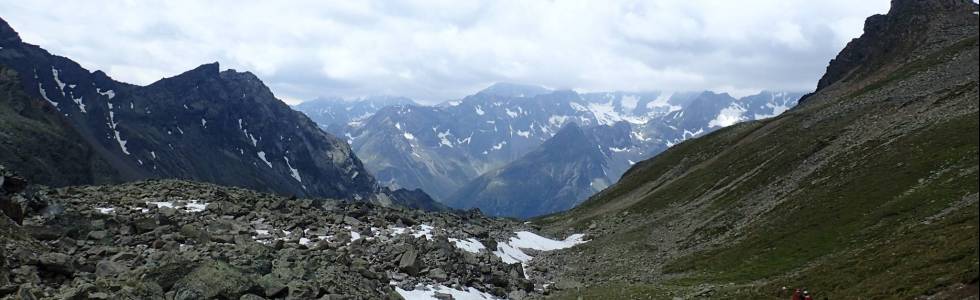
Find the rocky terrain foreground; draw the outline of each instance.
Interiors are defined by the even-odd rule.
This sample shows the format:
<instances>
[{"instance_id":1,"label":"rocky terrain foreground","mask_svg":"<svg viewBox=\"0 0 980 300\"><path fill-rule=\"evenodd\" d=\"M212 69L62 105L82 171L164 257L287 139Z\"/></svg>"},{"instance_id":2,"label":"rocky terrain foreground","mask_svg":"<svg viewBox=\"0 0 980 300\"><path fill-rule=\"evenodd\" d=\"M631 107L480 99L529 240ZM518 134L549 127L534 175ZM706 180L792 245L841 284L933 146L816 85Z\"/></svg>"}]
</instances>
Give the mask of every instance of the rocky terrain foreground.
<instances>
[{"instance_id":1,"label":"rocky terrain foreground","mask_svg":"<svg viewBox=\"0 0 980 300\"><path fill-rule=\"evenodd\" d=\"M298 199L209 184L172 180L155 180L110 186L84 186L53 189L41 186L29 186L24 180L1 168L0 206L6 216L0 214L0 299L202 299L391 299L428 297L465 299L504 297L518 299L543 295L551 283L526 277L524 266L534 249L552 250L580 243L583 235L576 235L565 241L548 240L526 231L513 232L527 225L501 219L490 219L476 212L433 213L377 206L370 203L315 199Z\"/></svg>"}]
</instances>

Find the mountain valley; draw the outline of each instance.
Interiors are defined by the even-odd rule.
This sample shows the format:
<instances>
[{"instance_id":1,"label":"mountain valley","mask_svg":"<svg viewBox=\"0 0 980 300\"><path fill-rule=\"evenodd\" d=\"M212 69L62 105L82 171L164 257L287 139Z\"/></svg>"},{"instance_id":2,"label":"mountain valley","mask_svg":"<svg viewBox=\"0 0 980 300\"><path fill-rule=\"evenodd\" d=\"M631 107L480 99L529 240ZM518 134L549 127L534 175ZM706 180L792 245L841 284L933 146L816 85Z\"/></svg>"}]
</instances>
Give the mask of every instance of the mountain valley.
<instances>
[{"instance_id":1,"label":"mountain valley","mask_svg":"<svg viewBox=\"0 0 980 300\"><path fill-rule=\"evenodd\" d=\"M0 18L0 299L410 299L980 299L980 22L977 2L961 0L892 0L887 13L867 16L861 35L847 43L827 65L813 92L763 91L743 96L701 88L685 92L576 91L501 81L471 95L430 105L401 96L323 97L291 106L279 99L294 99L290 84L307 75L270 72L282 53L263 53L271 63L254 65L257 73L222 68L216 61L141 85L123 82L64 57L21 39L35 40L32 33L21 34ZM332 55L386 65L360 70L357 64L326 64L324 91L375 91L360 85L379 74L405 78L451 77L455 90L493 72L529 72L520 64L500 63L502 69L473 75L474 65L458 70L449 68L452 57L415 56L407 42L398 46L399 59L423 59L425 68L402 70L403 64L331 47L304 54L324 59ZM678 28L641 35L631 31L629 49L648 42L668 48L693 41L677 38L677 44L645 41L681 34ZM365 27L399 18L357 19L376 10L336 7ZM458 43L472 43L465 25L442 33ZM532 53L534 47L507 44L496 52ZM280 32L271 24L261 23L277 35L315 39L300 31ZM303 24L325 30L343 18ZM754 43L752 51L771 51L773 46ZM247 36L228 26L236 41ZM757 76L761 69L743 70L746 77ZM426 41L424 34L397 40ZM617 24L633 25L631 13ZM745 18L744 11L732 11L731 18ZM372 36L360 30L344 37ZM453 19L456 15L425 16ZM595 74L614 76L608 69Z\"/></svg>"}]
</instances>

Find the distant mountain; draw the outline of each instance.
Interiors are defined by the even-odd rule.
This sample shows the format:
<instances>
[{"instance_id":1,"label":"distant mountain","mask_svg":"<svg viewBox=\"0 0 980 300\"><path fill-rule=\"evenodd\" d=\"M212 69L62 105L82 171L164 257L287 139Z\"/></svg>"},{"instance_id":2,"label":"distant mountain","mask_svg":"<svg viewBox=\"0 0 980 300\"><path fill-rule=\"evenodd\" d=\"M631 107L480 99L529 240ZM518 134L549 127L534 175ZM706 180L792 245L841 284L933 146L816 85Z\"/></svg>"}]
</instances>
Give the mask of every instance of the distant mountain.
<instances>
[{"instance_id":1,"label":"distant mountain","mask_svg":"<svg viewBox=\"0 0 980 300\"><path fill-rule=\"evenodd\" d=\"M146 86L138 86L116 81L100 71L90 72L68 58L53 55L38 46L23 43L15 31L0 19L0 64L16 72L21 90L4 95L15 109L14 113L45 124L50 130L41 131L18 122L7 122L1 132L14 140L4 140L5 146L21 149L58 149L75 147L78 151L67 152L64 157L53 154L33 157L25 162L25 155L9 152L0 153L0 162L9 166L37 165L16 171L39 183L59 185L126 181L151 178L181 178L249 188L276 193L346 199L374 198L382 191L345 142L323 132L307 117L283 104L253 73L230 70L220 71L217 63L207 64L173 77L165 78ZM392 201L390 195L381 196L382 203ZM12 79L6 79L5 88L11 90ZM61 176L52 176L52 170L62 170ZM46 134L36 138L36 131Z\"/></svg>"},{"instance_id":2,"label":"distant mountain","mask_svg":"<svg viewBox=\"0 0 980 300\"><path fill-rule=\"evenodd\" d=\"M588 133L571 121L535 150L501 168L490 171L469 182L447 199L446 203L451 206L462 208L480 208L482 212L492 215L524 218L566 209L614 182L607 177L606 166L607 159L592 133Z\"/></svg>"},{"instance_id":3,"label":"distant mountain","mask_svg":"<svg viewBox=\"0 0 980 300\"><path fill-rule=\"evenodd\" d=\"M581 134L557 134L531 152L499 169L487 172L462 187L445 201L448 205L461 208L479 208L487 214L525 218L569 209L614 182L636 162L649 158L680 142L739 122L774 116L793 106L802 94L766 92L738 99L725 94L703 93L670 95L671 103L681 103L685 106L676 106L658 111L644 123L618 113L620 109L646 107L638 100L627 100L630 96L588 96L609 101L588 103L602 124L579 130L577 126L566 126L568 131Z\"/></svg>"},{"instance_id":4,"label":"distant mountain","mask_svg":"<svg viewBox=\"0 0 980 300\"><path fill-rule=\"evenodd\" d=\"M354 122L359 122L365 120L383 107L395 105L399 105L416 104L413 100L404 97L384 96L374 96L354 99L328 98L320 98L300 103L293 108L305 114L318 124L323 129L336 136L342 136L344 132L344 128Z\"/></svg>"},{"instance_id":5,"label":"distant mountain","mask_svg":"<svg viewBox=\"0 0 980 300\"><path fill-rule=\"evenodd\" d=\"M506 85L497 84L485 90L457 101L451 101L439 106L400 105L384 108L366 120L349 126L344 134L367 167L385 185L422 189L439 199L444 199L468 181L486 172L502 166L529 152L551 137L565 124L573 121L582 126L609 124L625 120L643 122L669 111L673 105L666 98L656 101L656 93L646 95L643 116L616 110L613 105L621 98L630 98L632 94L611 94L600 103L593 103L574 91L550 91L539 95L530 91L543 92L544 88L502 88Z\"/></svg>"},{"instance_id":6,"label":"distant mountain","mask_svg":"<svg viewBox=\"0 0 980 300\"><path fill-rule=\"evenodd\" d=\"M775 115L793 105L802 94L765 92L740 100L727 95L701 92L669 93L652 92L644 93L617 92L580 94L569 90L552 91L542 87L498 83L473 95L434 106L408 105L394 105L383 108L364 120L351 123L338 135L346 137L354 150L383 185L411 188L421 188L438 200L443 201L472 179L516 160L535 149L570 121L584 128L604 125L612 127L618 123L624 123L626 135L619 138L623 144L601 144L605 152L613 152L606 166L609 180L614 181L634 162L648 158L673 144L731 123Z\"/></svg>"},{"instance_id":7,"label":"distant mountain","mask_svg":"<svg viewBox=\"0 0 980 300\"><path fill-rule=\"evenodd\" d=\"M513 83L496 83L478 92L481 94L492 96L511 97L533 97L539 95L551 93L552 90L542 87L534 85L519 84Z\"/></svg>"}]
</instances>

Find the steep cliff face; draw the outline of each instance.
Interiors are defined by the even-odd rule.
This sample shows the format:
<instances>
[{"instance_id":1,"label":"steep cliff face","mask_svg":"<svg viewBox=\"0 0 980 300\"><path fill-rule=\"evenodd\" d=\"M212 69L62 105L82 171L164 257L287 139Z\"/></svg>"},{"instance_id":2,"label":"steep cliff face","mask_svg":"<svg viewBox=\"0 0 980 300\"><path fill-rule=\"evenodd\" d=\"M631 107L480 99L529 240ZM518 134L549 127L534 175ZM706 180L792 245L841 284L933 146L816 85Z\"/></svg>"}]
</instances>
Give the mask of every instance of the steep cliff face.
<instances>
[{"instance_id":1,"label":"steep cliff face","mask_svg":"<svg viewBox=\"0 0 980 300\"><path fill-rule=\"evenodd\" d=\"M47 103L42 100L32 97L23 91L16 71L0 66L0 153L8 167L33 175L38 181L53 185L64 185L81 182L97 183L110 182L119 175L80 137L78 132Z\"/></svg>"},{"instance_id":2,"label":"steep cliff face","mask_svg":"<svg viewBox=\"0 0 980 300\"><path fill-rule=\"evenodd\" d=\"M137 86L116 81L100 71L90 72L69 59L51 54L40 47L24 43L4 21L0 24L0 64L18 72L21 88L28 96L46 103L47 119L61 118L91 153L62 163L67 171L102 162L112 171L97 176L77 175L71 170L61 179L28 170L21 171L24 175L41 183L58 185L133 180L148 178L178 178L204 181L286 194L340 198L367 198L380 189L345 142L323 132L309 119L277 99L257 77L248 72L220 71L217 63L207 64L173 77L163 79L147 86ZM41 145L42 140L23 138L16 141L8 141L26 149ZM16 157L4 155L1 160L9 166L17 165Z\"/></svg>"},{"instance_id":3,"label":"steep cliff face","mask_svg":"<svg viewBox=\"0 0 980 300\"><path fill-rule=\"evenodd\" d=\"M817 298L913 298L958 299L976 295L978 272L978 160L980 128L978 121L978 32L977 5L969 1L893 1L889 15L870 17L865 34L847 46L831 64L817 91L799 106L775 118L739 124L675 146L627 171L621 180L569 212L534 221L554 232L587 230L593 239L588 244L538 260L536 265L567 286L577 287L559 296L676 297L764 298L783 295L782 288L806 287Z\"/></svg>"},{"instance_id":4,"label":"steep cliff face","mask_svg":"<svg viewBox=\"0 0 980 300\"><path fill-rule=\"evenodd\" d=\"M873 75L872 72L891 63L902 63L912 58L926 54L939 48L946 39L946 35L958 35L969 34L968 30L957 24L968 23L977 18L969 9L970 1L954 0L895 0L887 15L875 15L866 19L863 35L851 41L828 65L826 72L818 82L817 91L839 81L851 79L860 79Z\"/></svg>"}]
</instances>

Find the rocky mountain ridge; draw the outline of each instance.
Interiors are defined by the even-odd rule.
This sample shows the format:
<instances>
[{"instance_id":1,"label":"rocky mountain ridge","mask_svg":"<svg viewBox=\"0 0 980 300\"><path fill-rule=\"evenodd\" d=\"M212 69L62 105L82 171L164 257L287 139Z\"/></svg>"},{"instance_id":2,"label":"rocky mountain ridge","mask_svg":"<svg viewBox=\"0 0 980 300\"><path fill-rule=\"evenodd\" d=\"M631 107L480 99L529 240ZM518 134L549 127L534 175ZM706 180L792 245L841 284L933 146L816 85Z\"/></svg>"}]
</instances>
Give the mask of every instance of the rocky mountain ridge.
<instances>
[{"instance_id":1,"label":"rocky mountain ridge","mask_svg":"<svg viewBox=\"0 0 980 300\"><path fill-rule=\"evenodd\" d=\"M327 197L341 199L365 199L388 204L398 201L392 192L380 187L346 143L320 130L314 122L281 101L252 73L220 69L218 63L205 64L183 73L142 87L116 81L100 71L90 72L68 58L54 55L37 46L24 43L7 23L0 20L0 64L6 67L11 89L18 82L25 96L18 105L47 106L30 116L36 119L51 119L67 128L86 158L74 160L56 160L60 164L56 169L51 161L38 161L39 155L29 163L4 153L0 162L17 167L27 177L44 184L67 185L120 182L153 178L177 178L210 182L290 195ZM61 146L26 136L27 129L12 124L0 130L17 139L7 140L14 148L33 149L41 148L54 149ZM414 197L409 205L436 207L428 197ZM79 170L82 174L62 174L51 176L58 170ZM29 166L38 163L52 167L41 169Z\"/></svg>"}]
</instances>

